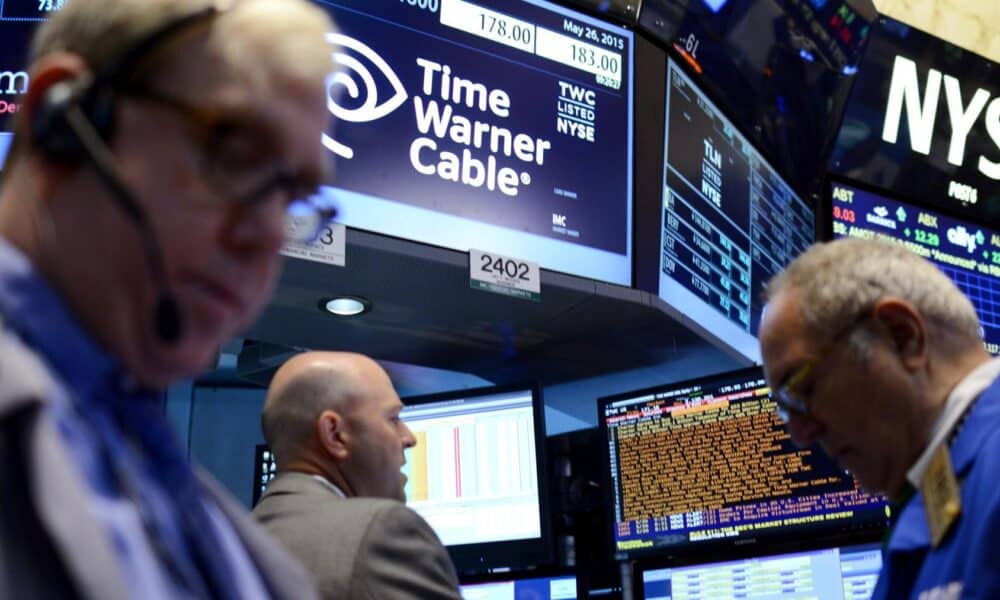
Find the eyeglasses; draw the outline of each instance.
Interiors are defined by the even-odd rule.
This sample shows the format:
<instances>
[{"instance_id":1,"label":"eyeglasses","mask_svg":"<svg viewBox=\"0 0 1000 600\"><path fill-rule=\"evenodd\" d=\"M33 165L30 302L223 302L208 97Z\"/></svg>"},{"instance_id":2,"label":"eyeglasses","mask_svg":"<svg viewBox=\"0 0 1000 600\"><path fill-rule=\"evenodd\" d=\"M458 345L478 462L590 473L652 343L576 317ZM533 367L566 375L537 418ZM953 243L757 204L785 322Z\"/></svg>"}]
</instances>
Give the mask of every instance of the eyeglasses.
<instances>
[{"instance_id":1,"label":"eyeglasses","mask_svg":"<svg viewBox=\"0 0 1000 600\"><path fill-rule=\"evenodd\" d=\"M793 416L810 416L810 406L801 390L802 385L809 379L822 363L826 362L842 340L859 325L870 318L871 312L865 309L856 318L838 331L815 357L792 372L773 392L772 397L776 404L776 413L784 423L788 423Z\"/></svg>"},{"instance_id":2,"label":"eyeglasses","mask_svg":"<svg viewBox=\"0 0 1000 600\"><path fill-rule=\"evenodd\" d=\"M293 242L306 243L314 241L337 213L335 205L316 194L324 174L310 171L298 172L276 166L272 160L273 136L252 120L220 109L195 106L173 96L138 85L132 85L122 91L129 96L154 103L180 117L186 122L188 132L195 142L199 150L198 166L207 184L215 195L240 206L253 207L278 199L283 210L285 240Z\"/></svg>"}]
</instances>

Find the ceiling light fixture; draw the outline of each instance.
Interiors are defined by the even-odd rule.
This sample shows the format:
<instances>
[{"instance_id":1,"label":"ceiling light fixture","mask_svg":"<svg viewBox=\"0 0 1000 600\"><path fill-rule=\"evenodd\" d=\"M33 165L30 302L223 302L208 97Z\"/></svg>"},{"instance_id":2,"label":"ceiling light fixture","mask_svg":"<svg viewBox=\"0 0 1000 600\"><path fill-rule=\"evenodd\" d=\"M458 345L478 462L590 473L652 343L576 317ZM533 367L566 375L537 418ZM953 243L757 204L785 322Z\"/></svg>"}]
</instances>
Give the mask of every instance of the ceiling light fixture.
<instances>
[{"instance_id":1,"label":"ceiling light fixture","mask_svg":"<svg viewBox=\"0 0 1000 600\"><path fill-rule=\"evenodd\" d=\"M368 299L356 296L342 296L333 298L324 299L320 301L320 308L325 311L336 316L345 317L356 316L368 312L371 308L372 304Z\"/></svg>"}]
</instances>

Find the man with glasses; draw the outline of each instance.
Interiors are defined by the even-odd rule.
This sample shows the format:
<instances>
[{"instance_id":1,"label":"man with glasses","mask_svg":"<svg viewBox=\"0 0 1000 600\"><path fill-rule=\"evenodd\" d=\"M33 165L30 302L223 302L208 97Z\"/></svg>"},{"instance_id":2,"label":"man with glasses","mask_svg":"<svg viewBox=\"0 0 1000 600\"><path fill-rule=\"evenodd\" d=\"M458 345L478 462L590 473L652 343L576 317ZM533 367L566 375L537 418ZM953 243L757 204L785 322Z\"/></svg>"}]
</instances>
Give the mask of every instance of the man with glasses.
<instances>
[{"instance_id":1,"label":"man with glasses","mask_svg":"<svg viewBox=\"0 0 1000 600\"><path fill-rule=\"evenodd\" d=\"M326 35L334 27L324 12L303 0L242 0L221 5L204 0L71 0L39 28L31 49L30 85L15 121L15 138L0 187L0 530L0 598L312 598L316 593L305 571L270 539L210 478L192 469L162 416L162 391L170 382L195 375L213 362L219 347L255 319L273 287L280 267L278 250L288 238L309 239L330 213L310 198L326 169L320 135L328 124L325 79L334 68Z\"/></svg>"},{"instance_id":2,"label":"man with glasses","mask_svg":"<svg viewBox=\"0 0 1000 600\"><path fill-rule=\"evenodd\" d=\"M887 540L883 570L873 598L992 598L1000 594L1000 564L995 558L1000 542L995 533L1000 522L1000 388L1000 363L985 352L979 322L971 303L938 268L899 245L867 240L846 239L813 246L767 285L767 306L760 330L762 356L774 398L794 442L803 446L817 443L869 491L886 493L894 503L893 525Z\"/></svg>"}]
</instances>

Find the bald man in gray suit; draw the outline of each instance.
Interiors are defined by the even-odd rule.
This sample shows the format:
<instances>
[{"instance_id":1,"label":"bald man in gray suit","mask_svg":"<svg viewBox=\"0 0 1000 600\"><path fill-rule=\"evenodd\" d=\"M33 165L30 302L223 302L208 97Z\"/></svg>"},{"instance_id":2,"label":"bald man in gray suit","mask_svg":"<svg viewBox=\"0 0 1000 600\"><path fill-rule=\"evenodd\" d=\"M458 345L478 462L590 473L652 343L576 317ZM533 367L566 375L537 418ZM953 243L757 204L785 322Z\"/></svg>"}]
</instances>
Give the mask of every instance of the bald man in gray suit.
<instances>
[{"instance_id":1,"label":"bald man in gray suit","mask_svg":"<svg viewBox=\"0 0 1000 600\"><path fill-rule=\"evenodd\" d=\"M253 512L260 522L311 571L324 598L348 598L390 600L461 599L454 568L438 537L420 516L404 505L404 450L416 444L413 434L398 416L403 406L384 370L370 358L357 354L334 352L308 352L293 357L278 370L269 389L262 417L263 434L276 456L278 472Z\"/></svg>"}]
</instances>

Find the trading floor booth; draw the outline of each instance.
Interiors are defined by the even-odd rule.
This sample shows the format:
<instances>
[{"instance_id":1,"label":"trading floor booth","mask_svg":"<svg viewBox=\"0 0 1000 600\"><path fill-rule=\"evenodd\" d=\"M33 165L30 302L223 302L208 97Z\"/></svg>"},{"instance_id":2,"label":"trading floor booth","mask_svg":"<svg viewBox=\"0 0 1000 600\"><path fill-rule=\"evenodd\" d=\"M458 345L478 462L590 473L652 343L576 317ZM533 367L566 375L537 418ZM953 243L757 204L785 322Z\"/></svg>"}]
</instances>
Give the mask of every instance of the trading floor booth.
<instances>
[{"instance_id":1,"label":"trading floor booth","mask_svg":"<svg viewBox=\"0 0 1000 600\"><path fill-rule=\"evenodd\" d=\"M1000 344L1000 300L994 292L1000 268L1000 96L994 63L877 13L870 0L734 2L716 0L316 0L339 24L327 37L337 70L326 79L332 125L316 134L336 166L336 177L319 192L338 208L338 219L310 244L286 245L284 271L274 297L246 335L223 348L215 371L169 390L164 409L191 455L250 508L275 473L274 457L258 430L266 384L285 359L307 348L367 353L384 365L407 406L403 416L419 441L407 456L407 501L438 532L458 568L465 598L649 598L783 597L868 598L881 567L880 543L891 511L884 498L870 495L817 448L795 448L779 419L762 373L757 341L763 284L817 239L850 236L892 239L933 260L967 292L982 317L984 344L995 355ZM62 3L0 3L0 116L12 116L29 82L24 53L32 29ZM11 140L11 119L0 121L0 165Z\"/></svg>"}]
</instances>

